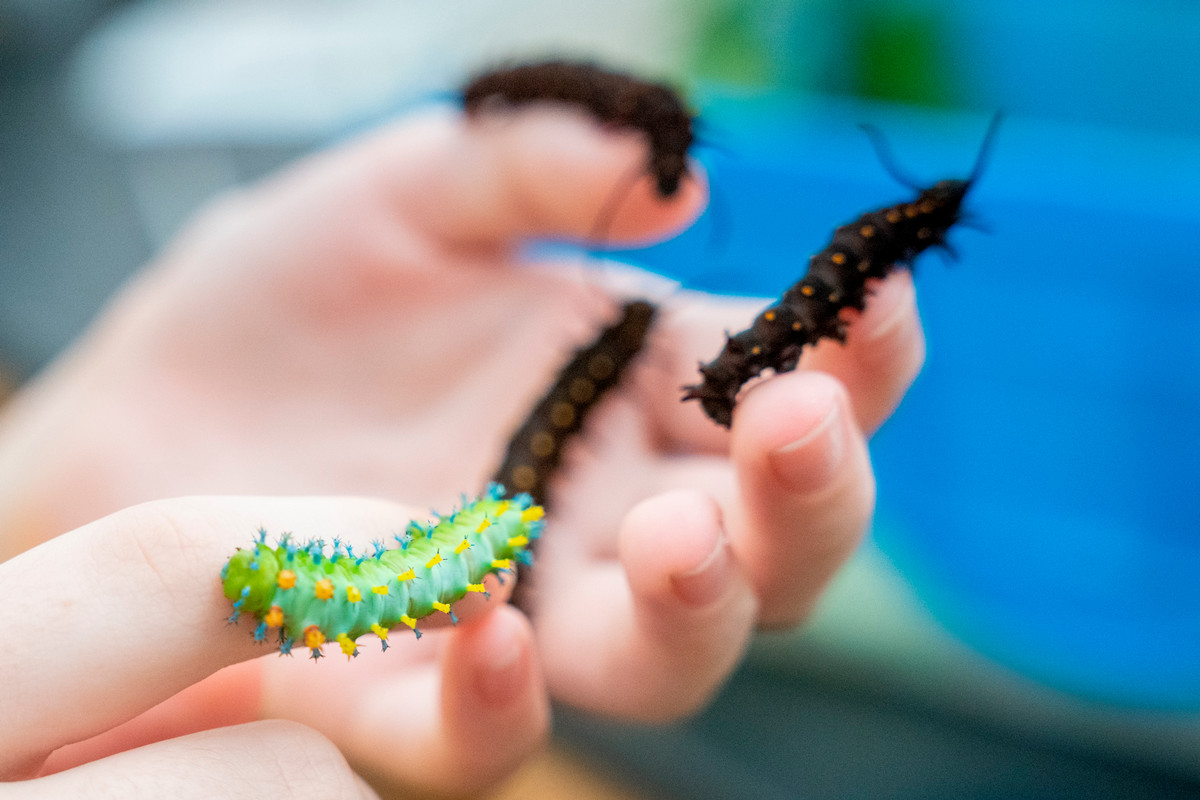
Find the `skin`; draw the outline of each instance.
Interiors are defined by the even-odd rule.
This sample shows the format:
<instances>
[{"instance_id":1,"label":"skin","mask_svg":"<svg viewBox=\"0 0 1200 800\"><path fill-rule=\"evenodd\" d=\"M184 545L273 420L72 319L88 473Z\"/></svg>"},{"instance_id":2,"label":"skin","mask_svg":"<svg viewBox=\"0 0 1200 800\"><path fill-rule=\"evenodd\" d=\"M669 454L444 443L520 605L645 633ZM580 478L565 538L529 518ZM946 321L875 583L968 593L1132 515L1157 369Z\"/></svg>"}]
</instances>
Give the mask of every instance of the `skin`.
<instances>
[{"instance_id":1,"label":"skin","mask_svg":"<svg viewBox=\"0 0 1200 800\"><path fill-rule=\"evenodd\" d=\"M863 535L875 497L865 438L891 413L921 366L923 342L910 278L901 272L881 283L844 345L825 343L806 354L798 370L745 389L728 432L679 399L679 387L765 304L685 293L669 298L647 353L624 386L602 404L555 485L528 619L494 598L460 610L461 626L416 642L394 633L386 656L369 647L357 660L261 658L244 627L227 628L216 575L224 558L261 526L311 536L398 530L414 509L445 508L484 484L512 429L570 351L613 315L622 275L522 262L518 243L527 236L586 236L617 182L645 158L644 141L563 110L534 108L515 116L486 115L469 123L449 111L420 115L299 163L271 180L217 200L119 296L74 347L11 402L0 419L0 551L4 556L0 623L30 639L0 656L7 693L6 708L26 722L0 731L0 779L56 776L16 785L33 797L62 795L65 780L91 781L108 769L145 777L150 797L167 781L211 780L258 786L254 763L284 775L298 747L332 779L353 780L346 760L377 782L465 795L500 780L540 746L548 727L547 696L620 719L669 720L702 708L738 663L755 628L796 626ZM610 241L628 243L664 239L693 221L707 199L702 177L696 172L669 201L660 199L648 177L633 187L609 226ZM178 754L189 747L224 754L189 774ZM65 586L103 603L67 611L55 604ZM175 496L288 495L291 499L159 500ZM49 681L75 704L43 702ZM29 631L34 611L63 618ZM50 563L56 584L34 581ZM67 658L52 644L71 641Z\"/></svg>"}]
</instances>

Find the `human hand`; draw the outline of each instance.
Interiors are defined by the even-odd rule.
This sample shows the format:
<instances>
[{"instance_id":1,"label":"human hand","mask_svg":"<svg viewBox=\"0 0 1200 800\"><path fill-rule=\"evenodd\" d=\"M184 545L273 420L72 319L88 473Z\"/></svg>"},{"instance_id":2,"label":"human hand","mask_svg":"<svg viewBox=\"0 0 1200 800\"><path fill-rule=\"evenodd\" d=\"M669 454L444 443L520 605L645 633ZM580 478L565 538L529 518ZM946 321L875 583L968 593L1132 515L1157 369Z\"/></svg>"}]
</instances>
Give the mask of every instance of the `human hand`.
<instances>
[{"instance_id":1,"label":"human hand","mask_svg":"<svg viewBox=\"0 0 1200 800\"><path fill-rule=\"evenodd\" d=\"M336 745L311 728L291 722L254 722L263 687L244 671L259 661L265 647L225 621L231 609L215 576L235 548L249 546L258 525L276 534L291 530L299 539L338 536L359 547L404 527L410 510L383 501L351 498L188 498L144 504L95 521L0 565L0 625L9 635L0 662L5 724L0 727L0 777L8 798L205 796L267 798L376 796L356 775ZM472 791L493 781L538 747L548 727L548 706L527 621L496 592L489 601L478 594L455 606L463 621L454 635L359 664L321 664L322 679L288 698L299 709L332 701L342 708L336 726L354 725L352 756L367 767L386 763L388 777L437 793ZM147 737L147 718L166 723ZM142 725L123 724L141 713Z\"/></svg>"},{"instance_id":2,"label":"human hand","mask_svg":"<svg viewBox=\"0 0 1200 800\"><path fill-rule=\"evenodd\" d=\"M614 305L596 278L575 270L521 266L517 244L528 235L587 235L616 183L645 158L636 136L599 130L569 111L534 108L508 119L431 114L313 159L267 184L219 203L125 294L71 356L22 398L0 433L5 519L17 521L8 548L27 546L104 512L150 498L187 493L357 493L439 505L480 486L502 451L505 437L575 345L588 339ZM921 335L908 276L896 275L883 284L843 347L826 343L807 354L799 371L763 382L744 394L730 435L678 401L680 385L695 381L695 364L719 350L722 329L744 328L758 306L683 294L670 302L641 367L602 408L555 488L554 509L537 569L533 615L547 679L555 695L581 706L627 717L665 719L699 707L731 671L756 625L794 625L859 539L872 509L873 484L863 436L890 413L921 364ZM615 243L664 236L692 219L704 201L704 188L692 181L663 203L648 178L633 188L608 228ZM333 671L297 673L270 659L263 665L264 714L295 716L285 699ZM320 701L305 716L353 754L355 729Z\"/></svg>"}]
</instances>

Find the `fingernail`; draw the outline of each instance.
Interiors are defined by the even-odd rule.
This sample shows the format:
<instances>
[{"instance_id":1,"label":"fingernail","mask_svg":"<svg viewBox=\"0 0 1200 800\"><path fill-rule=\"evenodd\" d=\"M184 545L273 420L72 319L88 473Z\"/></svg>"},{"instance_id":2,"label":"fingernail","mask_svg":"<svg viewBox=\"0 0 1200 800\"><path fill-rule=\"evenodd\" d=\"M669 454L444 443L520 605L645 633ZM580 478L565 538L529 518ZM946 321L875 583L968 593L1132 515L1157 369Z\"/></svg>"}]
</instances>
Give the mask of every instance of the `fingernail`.
<instances>
[{"instance_id":1,"label":"fingernail","mask_svg":"<svg viewBox=\"0 0 1200 800\"><path fill-rule=\"evenodd\" d=\"M887 337L907 322L912 314L915 303L915 289L912 283L908 281L902 291L890 287L895 284L889 284L889 289L885 290L899 295L888 315L867 332L864 341L876 341Z\"/></svg>"},{"instance_id":2,"label":"fingernail","mask_svg":"<svg viewBox=\"0 0 1200 800\"><path fill-rule=\"evenodd\" d=\"M719 532L714 549L694 568L685 572L672 575L670 580L676 596L686 604L695 607L703 607L713 602L723 594L729 581L731 566L728 544L724 534Z\"/></svg>"},{"instance_id":3,"label":"fingernail","mask_svg":"<svg viewBox=\"0 0 1200 800\"><path fill-rule=\"evenodd\" d=\"M834 401L826 415L812 428L793 441L773 451L768 457L769 464L777 479L788 489L795 492L810 492L824 487L834 477L845 450L845 441L840 402Z\"/></svg>"},{"instance_id":4,"label":"fingernail","mask_svg":"<svg viewBox=\"0 0 1200 800\"><path fill-rule=\"evenodd\" d=\"M526 671L523 649L519 641L514 640L507 643L490 656L477 678L477 688L482 699L489 705L498 706L507 704L522 690Z\"/></svg>"}]
</instances>

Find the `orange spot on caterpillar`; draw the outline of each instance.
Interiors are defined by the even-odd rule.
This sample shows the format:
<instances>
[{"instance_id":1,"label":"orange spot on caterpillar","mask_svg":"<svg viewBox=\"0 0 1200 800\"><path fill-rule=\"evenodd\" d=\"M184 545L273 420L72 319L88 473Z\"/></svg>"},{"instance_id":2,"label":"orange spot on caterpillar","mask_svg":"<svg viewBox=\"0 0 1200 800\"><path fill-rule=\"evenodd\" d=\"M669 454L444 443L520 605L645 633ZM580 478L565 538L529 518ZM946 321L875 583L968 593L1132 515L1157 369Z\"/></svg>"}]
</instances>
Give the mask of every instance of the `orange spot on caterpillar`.
<instances>
[{"instance_id":1,"label":"orange spot on caterpillar","mask_svg":"<svg viewBox=\"0 0 1200 800\"><path fill-rule=\"evenodd\" d=\"M568 388L568 394L573 402L581 404L589 402L594 397L595 393L596 387L594 382L583 377L577 377L573 379Z\"/></svg>"},{"instance_id":2,"label":"orange spot on caterpillar","mask_svg":"<svg viewBox=\"0 0 1200 800\"><path fill-rule=\"evenodd\" d=\"M605 353L597 353L587 362L587 370L590 376L596 380L604 380L612 375L616 367L615 363L612 357Z\"/></svg>"},{"instance_id":3,"label":"orange spot on caterpillar","mask_svg":"<svg viewBox=\"0 0 1200 800\"><path fill-rule=\"evenodd\" d=\"M830 257L833 264L839 265L843 265L846 261L846 257L843 253L839 252L835 252Z\"/></svg>"},{"instance_id":4,"label":"orange spot on caterpillar","mask_svg":"<svg viewBox=\"0 0 1200 800\"><path fill-rule=\"evenodd\" d=\"M917 208L913 205L908 205L904 207L904 214L907 218L911 219L916 217L919 213Z\"/></svg>"},{"instance_id":5,"label":"orange spot on caterpillar","mask_svg":"<svg viewBox=\"0 0 1200 800\"><path fill-rule=\"evenodd\" d=\"M895 223L900 221L903 215L897 210L893 208L888 210L885 214L885 219L890 223Z\"/></svg>"},{"instance_id":6,"label":"orange spot on caterpillar","mask_svg":"<svg viewBox=\"0 0 1200 800\"><path fill-rule=\"evenodd\" d=\"M518 465L512 472L512 482L515 488L520 491L526 491L531 489L535 486L537 478L536 471L530 465Z\"/></svg>"},{"instance_id":7,"label":"orange spot on caterpillar","mask_svg":"<svg viewBox=\"0 0 1200 800\"><path fill-rule=\"evenodd\" d=\"M272 605L262 620L270 627L280 627L283 625L284 615L281 607L277 605Z\"/></svg>"},{"instance_id":8,"label":"orange spot on caterpillar","mask_svg":"<svg viewBox=\"0 0 1200 800\"><path fill-rule=\"evenodd\" d=\"M801 286L801 294L807 297L813 296L815 292L814 287L808 284L806 284Z\"/></svg>"},{"instance_id":9,"label":"orange spot on caterpillar","mask_svg":"<svg viewBox=\"0 0 1200 800\"><path fill-rule=\"evenodd\" d=\"M550 421L556 427L563 428L567 428L574 422L576 414L574 406L566 402L554 403L550 413Z\"/></svg>"},{"instance_id":10,"label":"orange spot on caterpillar","mask_svg":"<svg viewBox=\"0 0 1200 800\"><path fill-rule=\"evenodd\" d=\"M556 442L553 436L549 432L543 431L539 431L532 436L530 442L530 450L534 456L541 458L545 458L551 455L554 451L556 447Z\"/></svg>"},{"instance_id":11,"label":"orange spot on caterpillar","mask_svg":"<svg viewBox=\"0 0 1200 800\"><path fill-rule=\"evenodd\" d=\"M332 598L334 594L334 586L332 580L325 578L316 582L314 592L317 599L324 600L328 600Z\"/></svg>"},{"instance_id":12,"label":"orange spot on caterpillar","mask_svg":"<svg viewBox=\"0 0 1200 800\"><path fill-rule=\"evenodd\" d=\"M767 322L773 322L776 318L776 313L773 311L767 310L769 311L764 312L763 317Z\"/></svg>"},{"instance_id":13,"label":"orange spot on caterpillar","mask_svg":"<svg viewBox=\"0 0 1200 800\"><path fill-rule=\"evenodd\" d=\"M870 225L865 225L860 228L859 234L864 238L871 238L875 234L875 230L874 226Z\"/></svg>"},{"instance_id":14,"label":"orange spot on caterpillar","mask_svg":"<svg viewBox=\"0 0 1200 800\"><path fill-rule=\"evenodd\" d=\"M287 590L294 587L296 582L296 573L292 570L284 569L279 571L277 578L277 584L279 588Z\"/></svg>"},{"instance_id":15,"label":"orange spot on caterpillar","mask_svg":"<svg viewBox=\"0 0 1200 800\"><path fill-rule=\"evenodd\" d=\"M311 625L304 629L304 640L305 646L311 649L318 649L326 641L326 637L317 625Z\"/></svg>"}]
</instances>

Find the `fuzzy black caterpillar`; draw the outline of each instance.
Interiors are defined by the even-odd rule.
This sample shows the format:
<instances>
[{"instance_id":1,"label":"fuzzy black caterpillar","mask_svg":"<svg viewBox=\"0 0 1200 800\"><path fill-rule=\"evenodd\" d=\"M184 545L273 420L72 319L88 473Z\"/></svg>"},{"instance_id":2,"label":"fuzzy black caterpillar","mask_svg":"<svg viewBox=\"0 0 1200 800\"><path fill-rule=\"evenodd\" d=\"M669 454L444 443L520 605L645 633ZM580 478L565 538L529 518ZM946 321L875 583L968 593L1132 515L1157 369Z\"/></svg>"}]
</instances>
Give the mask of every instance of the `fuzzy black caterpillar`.
<instances>
[{"instance_id":1,"label":"fuzzy black caterpillar","mask_svg":"<svg viewBox=\"0 0 1200 800\"><path fill-rule=\"evenodd\" d=\"M693 119L676 92L669 87L591 64L556 60L502 67L476 76L463 88L463 104L467 115L475 115L493 103L517 107L537 102L563 103L581 107L601 123L638 130L645 134L649 143L647 170L654 178L659 195L664 198L674 195L687 171L687 153L693 141Z\"/></svg>"},{"instance_id":2,"label":"fuzzy black caterpillar","mask_svg":"<svg viewBox=\"0 0 1200 800\"><path fill-rule=\"evenodd\" d=\"M554 382L511 437L502 464L494 474L493 480L508 487L510 491L527 493L540 505L546 502L548 484L561 462L565 443L581 429L588 414L605 393L618 384L630 363L641 350L657 310L653 304L642 299L623 304L621 316L616 322L603 330L590 344L577 350L558 374Z\"/></svg>"},{"instance_id":3,"label":"fuzzy black caterpillar","mask_svg":"<svg viewBox=\"0 0 1200 800\"><path fill-rule=\"evenodd\" d=\"M749 328L729 337L717 358L699 367L703 382L685 387L683 401L698 399L707 415L719 425L730 427L737 396L741 386L768 368L780 373L795 369L803 347L827 338L845 341L846 324L839 314L844 309L864 310L869 291L867 280L883 278L896 266L911 266L915 257L931 247L944 246L947 232L960 220L963 201L977 179L1000 118L992 121L973 171L966 180L944 180L922 190L910 201L865 213L852 222L836 229L829 245L811 258L807 275L784 293L781 301L760 313ZM873 137L885 165L896 176L879 138Z\"/></svg>"}]
</instances>

